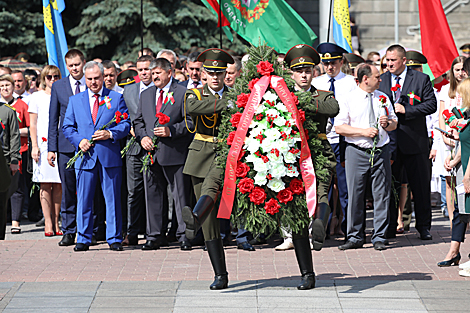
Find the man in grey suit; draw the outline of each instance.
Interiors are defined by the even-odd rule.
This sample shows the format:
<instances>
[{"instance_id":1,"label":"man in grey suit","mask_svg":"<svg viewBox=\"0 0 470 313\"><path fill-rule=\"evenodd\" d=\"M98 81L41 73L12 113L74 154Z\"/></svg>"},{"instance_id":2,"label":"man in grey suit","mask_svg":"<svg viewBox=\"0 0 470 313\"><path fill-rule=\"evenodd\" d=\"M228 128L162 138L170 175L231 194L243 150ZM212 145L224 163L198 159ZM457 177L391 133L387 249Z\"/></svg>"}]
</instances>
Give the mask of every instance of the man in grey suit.
<instances>
[{"instance_id":1,"label":"man in grey suit","mask_svg":"<svg viewBox=\"0 0 470 313\"><path fill-rule=\"evenodd\" d=\"M165 192L167 184L171 188L174 200L178 226L176 234L182 250L192 250L191 245L185 235L186 226L182 218L181 212L183 207L189 204L191 191L190 184L190 177L183 174L183 168L187 157L189 144L192 140L192 136L188 129L193 129L191 117L185 112L183 103L186 89L178 84L172 77L172 68L170 62L163 58L157 58L151 62L149 67L152 73L152 79L155 85L142 92L140 99L134 124L136 139L146 151L152 155L153 161L148 170L144 175L144 184L146 193L147 213L147 241L141 249L146 250L154 250L159 248L165 240L165 230L162 228ZM160 123L160 118L155 117L157 113L163 113L170 118L169 123ZM153 137L157 137L157 143L155 148Z\"/></svg>"},{"instance_id":2,"label":"man in grey suit","mask_svg":"<svg viewBox=\"0 0 470 313\"><path fill-rule=\"evenodd\" d=\"M145 205L144 180L142 170L142 158L145 152L141 147L139 143L135 142L129 149L126 155L128 199L127 198L128 212L128 232L126 237L122 243L124 245L138 245L138 235L143 227L145 230ZM149 55L142 55L137 61L137 71L141 82L126 86L123 93L124 99L128 108L129 115L132 123L135 120L141 93L154 85L149 67L150 63L154 58ZM135 137L134 126L131 129L131 135Z\"/></svg>"}]
</instances>

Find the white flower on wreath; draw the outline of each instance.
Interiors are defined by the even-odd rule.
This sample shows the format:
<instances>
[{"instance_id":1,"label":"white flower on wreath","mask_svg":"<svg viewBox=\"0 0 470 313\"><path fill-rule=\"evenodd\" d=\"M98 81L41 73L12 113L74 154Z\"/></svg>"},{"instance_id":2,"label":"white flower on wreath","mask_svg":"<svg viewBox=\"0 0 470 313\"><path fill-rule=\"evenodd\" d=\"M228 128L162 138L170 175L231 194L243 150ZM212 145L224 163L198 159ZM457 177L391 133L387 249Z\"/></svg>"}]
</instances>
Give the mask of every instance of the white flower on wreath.
<instances>
[{"instance_id":1,"label":"white flower on wreath","mask_svg":"<svg viewBox=\"0 0 470 313\"><path fill-rule=\"evenodd\" d=\"M288 110L286 106L281 102L277 102L275 107L278 111L283 112L288 112Z\"/></svg>"},{"instance_id":2,"label":"white flower on wreath","mask_svg":"<svg viewBox=\"0 0 470 313\"><path fill-rule=\"evenodd\" d=\"M254 154L249 154L246 158L245 156L245 161L248 162L255 164L253 163L257 162L255 161L260 159L260 158Z\"/></svg>"},{"instance_id":3,"label":"white flower on wreath","mask_svg":"<svg viewBox=\"0 0 470 313\"><path fill-rule=\"evenodd\" d=\"M278 192L284 189L285 189L285 185L283 181L279 179L275 178L274 178L268 182L268 187L275 192Z\"/></svg>"},{"instance_id":4,"label":"white flower on wreath","mask_svg":"<svg viewBox=\"0 0 470 313\"><path fill-rule=\"evenodd\" d=\"M247 138L244 145L244 149L245 149L251 153L253 154L254 153L259 150L260 146L260 144L259 140L251 136Z\"/></svg>"},{"instance_id":5,"label":"white flower on wreath","mask_svg":"<svg viewBox=\"0 0 470 313\"><path fill-rule=\"evenodd\" d=\"M278 140L270 140L268 136L267 138L265 138L261 144L261 148L263 153L269 153L272 149L276 148Z\"/></svg>"},{"instance_id":6,"label":"white flower on wreath","mask_svg":"<svg viewBox=\"0 0 470 313\"><path fill-rule=\"evenodd\" d=\"M263 104L260 104L255 111L255 114L259 114L264 112L265 108Z\"/></svg>"},{"instance_id":7,"label":"white flower on wreath","mask_svg":"<svg viewBox=\"0 0 470 313\"><path fill-rule=\"evenodd\" d=\"M268 164L264 162L261 158L258 159L254 161L256 162L253 162L253 169L257 172L267 172L268 170Z\"/></svg>"},{"instance_id":8,"label":"white flower on wreath","mask_svg":"<svg viewBox=\"0 0 470 313\"><path fill-rule=\"evenodd\" d=\"M271 168L269 172L272 176L274 178L281 179L282 177L287 175L287 169L284 165L283 163L278 163L276 164L272 164L273 167Z\"/></svg>"},{"instance_id":9,"label":"white flower on wreath","mask_svg":"<svg viewBox=\"0 0 470 313\"><path fill-rule=\"evenodd\" d=\"M298 173L297 167L289 164L287 167L287 176L292 177L298 177L299 175L299 171Z\"/></svg>"},{"instance_id":10,"label":"white flower on wreath","mask_svg":"<svg viewBox=\"0 0 470 313\"><path fill-rule=\"evenodd\" d=\"M271 140L275 140L280 138L281 136L281 135L280 131L276 128L269 128L264 131L264 135L266 136L266 139Z\"/></svg>"},{"instance_id":11,"label":"white flower on wreath","mask_svg":"<svg viewBox=\"0 0 470 313\"><path fill-rule=\"evenodd\" d=\"M279 117L281 115L280 112L273 108L268 105L270 108L265 111L266 116L268 116L268 115L273 117L277 116Z\"/></svg>"},{"instance_id":12,"label":"white flower on wreath","mask_svg":"<svg viewBox=\"0 0 470 313\"><path fill-rule=\"evenodd\" d=\"M264 94L263 99L274 102L278 99L278 96L274 93L270 91L268 91Z\"/></svg>"},{"instance_id":13,"label":"white flower on wreath","mask_svg":"<svg viewBox=\"0 0 470 313\"><path fill-rule=\"evenodd\" d=\"M267 155L269 159L270 163L283 163L283 159L282 155L279 150L279 156L278 156L270 150L268 154Z\"/></svg>"},{"instance_id":14,"label":"white flower on wreath","mask_svg":"<svg viewBox=\"0 0 470 313\"><path fill-rule=\"evenodd\" d=\"M291 164L295 163L296 159L297 159L296 155L295 155L290 152L286 152L288 153L284 154L284 161L287 163Z\"/></svg>"},{"instance_id":15,"label":"white flower on wreath","mask_svg":"<svg viewBox=\"0 0 470 313\"><path fill-rule=\"evenodd\" d=\"M266 184L267 182L267 177L266 179L267 172L259 172L255 175L254 180L254 184L257 185L262 186Z\"/></svg>"},{"instance_id":16,"label":"white flower on wreath","mask_svg":"<svg viewBox=\"0 0 470 313\"><path fill-rule=\"evenodd\" d=\"M284 155L290 150L290 148L288 140L279 141L277 145L277 149Z\"/></svg>"},{"instance_id":17,"label":"white flower on wreath","mask_svg":"<svg viewBox=\"0 0 470 313\"><path fill-rule=\"evenodd\" d=\"M285 126L286 122L286 119L282 116L280 116L274 120L274 124L279 127Z\"/></svg>"}]
</instances>

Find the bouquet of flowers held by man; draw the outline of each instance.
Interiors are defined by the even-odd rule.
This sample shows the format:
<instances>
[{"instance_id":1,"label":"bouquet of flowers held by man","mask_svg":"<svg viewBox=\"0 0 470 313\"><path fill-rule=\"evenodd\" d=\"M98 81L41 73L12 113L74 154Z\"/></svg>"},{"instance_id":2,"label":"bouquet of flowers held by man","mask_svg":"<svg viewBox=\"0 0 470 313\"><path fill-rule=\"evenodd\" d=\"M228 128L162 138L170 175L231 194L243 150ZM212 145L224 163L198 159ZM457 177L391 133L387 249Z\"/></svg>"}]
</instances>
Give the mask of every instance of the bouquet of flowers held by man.
<instances>
[{"instance_id":1,"label":"bouquet of flowers held by man","mask_svg":"<svg viewBox=\"0 0 470 313\"><path fill-rule=\"evenodd\" d=\"M114 117L106 124L100 127L99 130L105 130L109 128L113 123L120 124L121 120L125 120L128 119L128 113L121 113L120 111L116 111ZM66 169L67 167L67 169L73 166L78 159L81 158L83 159L84 152L80 149L67 163ZM88 141L91 145L95 143L94 139L91 139Z\"/></svg>"},{"instance_id":2,"label":"bouquet of flowers held by man","mask_svg":"<svg viewBox=\"0 0 470 313\"><path fill-rule=\"evenodd\" d=\"M154 149L153 151L148 151L146 155L142 158L143 165L141 171L139 172L144 172L145 174L149 170L150 166L154 164L153 154ZM161 112L157 112L155 116L156 116L157 119L155 123L154 128L156 128L160 125L164 125L168 123L170 121L170 117ZM154 148L157 149L158 147L158 141L160 137L153 135L152 140Z\"/></svg>"},{"instance_id":3,"label":"bouquet of flowers held by man","mask_svg":"<svg viewBox=\"0 0 470 313\"><path fill-rule=\"evenodd\" d=\"M236 225L242 225L252 233L273 233L281 224L295 232L307 226L316 208L316 180L326 179L327 171L323 169L328 160L321 154L322 145L318 136L317 123L312 120L317 109L310 92L294 92L294 82L287 71L277 61L273 49L265 45L249 48L250 59L245 65L245 71L228 94L233 104L226 111L222 112L222 122L219 129L218 154L217 161L219 166L225 168L224 183L218 217L228 217L232 212Z\"/></svg>"}]
</instances>

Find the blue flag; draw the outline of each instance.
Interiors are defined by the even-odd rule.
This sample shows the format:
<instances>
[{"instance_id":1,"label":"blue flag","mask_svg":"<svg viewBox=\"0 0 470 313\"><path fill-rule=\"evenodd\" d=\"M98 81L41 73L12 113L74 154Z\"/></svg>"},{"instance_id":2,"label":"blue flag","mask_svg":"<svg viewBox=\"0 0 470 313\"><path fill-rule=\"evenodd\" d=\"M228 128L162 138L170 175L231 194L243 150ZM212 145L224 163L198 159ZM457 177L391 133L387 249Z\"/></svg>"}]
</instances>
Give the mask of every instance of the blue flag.
<instances>
[{"instance_id":1,"label":"blue flag","mask_svg":"<svg viewBox=\"0 0 470 313\"><path fill-rule=\"evenodd\" d=\"M333 17L333 37L336 44L346 50L350 53L352 53L352 49L351 32L350 25L349 4L349 0L334 0Z\"/></svg>"},{"instance_id":2,"label":"blue flag","mask_svg":"<svg viewBox=\"0 0 470 313\"><path fill-rule=\"evenodd\" d=\"M48 64L57 66L60 69L62 76L67 76L69 73L66 66L64 57L68 50L61 14L65 7L64 0L43 0L44 27L46 44L48 56Z\"/></svg>"}]
</instances>

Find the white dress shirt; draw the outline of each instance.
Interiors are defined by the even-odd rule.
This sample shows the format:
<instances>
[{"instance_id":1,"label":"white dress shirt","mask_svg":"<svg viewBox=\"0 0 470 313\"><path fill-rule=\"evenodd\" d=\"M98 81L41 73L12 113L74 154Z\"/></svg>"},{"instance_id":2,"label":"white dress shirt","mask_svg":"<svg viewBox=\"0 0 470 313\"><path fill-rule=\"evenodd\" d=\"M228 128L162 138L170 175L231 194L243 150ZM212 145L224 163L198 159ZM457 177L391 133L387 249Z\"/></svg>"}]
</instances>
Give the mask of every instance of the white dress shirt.
<instances>
[{"instance_id":1,"label":"white dress shirt","mask_svg":"<svg viewBox=\"0 0 470 313\"><path fill-rule=\"evenodd\" d=\"M80 82L79 88L81 93L82 92L85 91L87 87L86 84L85 76L83 75L81 79L79 80ZM70 74L69 76L69 80L71 87L73 95L75 95L76 85L77 80L75 80Z\"/></svg>"},{"instance_id":2,"label":"white dress shirt","mask_svg":"<svg viewBox=\"0 0 470 313\"><path fill-rule=\"evenodd\" d=\"M351 92L357 88L357 84L353 76L347 75L340 71L338 75L334 79L335 93L335 97L341 106L340 99L343 95L347 95ZM329 91L331 83L328 81L332 78L327 74L325 74L320 76L313 79L311 84L317 89L327 91ZM339 135L337 135L333 126L330 131L331 132L327 132L327 138L330 144L335 144L339 143ZM329 120L329 124L332 122Z\"/></svg>"},{"instance_id":3,"label":"white dress shirt","mask_svg":"<svg viewBox=\"0 0 470 313\"><path fill-rule=\"evenodd\" d=\"M154 82L152 81L147 85L145 85L141 80L139 84L140 88L139 86L139 97L141 93L147 89L153 86L154 86Z\"/></svg>"},{"instance_id":4,"label":"white dress shirt","mask_svg":"<svg viewBox=\"0 0 470 313\"><path fill-rule=\"evenodd\" d=\"M401 87L402 90L403 88L407 72L407 67L405 67L404 71L399 75L397 76L401 78L400 79L399 83ZM396 83L396 79L397 75L391 73L391 86L392 88L395 87ZM392 92L393 97L395 97L395 93ZM396 103L396 101L399 99L394 99Z\"/></svg>"},{"instance_id":5,"label":"white dress shirt","mask_svg":"<svg viewBox=\"0 0 470 313\"><path fill-rule=\"evenodd\" d=\"M349 94L337 98L340 105L340 112L335 118L335 126L339 126L344 124L359 128L369 128L369 106L370 108L368 93L359 87ZM386 95L386 94L376 89L372 94L374 114L377 119L381 116L386 114L382 104L379 99L380 95L385 96L386 100L385 106L388 108L389 118L396 121L398 120L394 112L393 106ZM345 137L346 142L353 144L366 149L372 148L373 144L373 138L365 137ZM379 124L378 128L379 132L379 140L377 143L377 147L381 147L389 143L390 140L387 132Z\"/></svg>"},{"instance_id":6,"label":"white dress shirt","mask_svg":"<svg viewBox=\"0 0 470 313\"><path fill-rule=\"evenodd\" d=\"M214 95L217 93L219 96L221 100L222 98L223 92L225 88L220 89L222 90L217 91L217 92L213 90L208 86L209 91Z\"/></svg>"},{"instance_id":7,"label":"white dress shirt","mask_svg":"<svg viewBox=\"0 0 470 313\"><path fill-rule=\"evenodd\" d=\"M91 114L93 114L93 110L94 104L96 99L94 95L96 94L89 89L88 88L88 93L90 109ZM103 99L101 99L103 91L103 86L99 92L98 91L99 97L98 101L100 102Z\"/></svg>"},{"instance_id":8,"label":"white dress shirt","mask_svg":"<svg viewBox=\"0 0 470 313\"><path fill-rule=\"evenodd\" d=\"M190 78L188 80L187 90L188 89L198 88L203 86L201 81L199 81L197 86L195 88L193 83L195 82Z\"/></svg>"},{"instance_id":9,"label":"white dress shirt","mask_svg":"<svg viewBox=\"0 0 470 313\"><path fill-rule=\"evenodd\" d=\"M112 90L121 94L123 94L123 90L125 90L116 84L115 85L112 89Z\"/></svg>"},{"instance_id":10,"label":"white dress shirt","mask_svg":"<svg viewBox=\"0 0 470 313\"><path fill-rule=\"evenodd\" d=\"M172 79L170 79L166 86L161 89L157 87L156 96L157 103L160 96L160 91L162 90L164 91L163 96L163 102L167 95L168 95L169 91L172 81ZM162 105L165 105L165 103L162 103Z\"/></svg>"}]
</instances>

